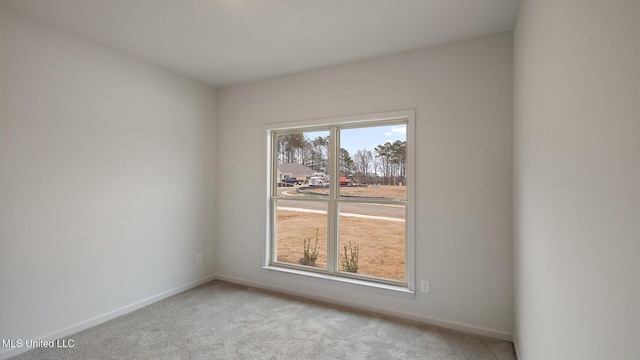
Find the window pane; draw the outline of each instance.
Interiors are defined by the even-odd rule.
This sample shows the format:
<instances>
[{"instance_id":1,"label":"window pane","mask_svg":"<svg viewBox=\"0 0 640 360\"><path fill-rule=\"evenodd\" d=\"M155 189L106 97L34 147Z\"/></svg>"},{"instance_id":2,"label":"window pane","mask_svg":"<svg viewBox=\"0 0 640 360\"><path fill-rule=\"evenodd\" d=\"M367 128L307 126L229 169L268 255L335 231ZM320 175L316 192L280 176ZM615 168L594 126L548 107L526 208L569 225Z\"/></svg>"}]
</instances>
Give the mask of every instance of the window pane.
<instances>
[{"instance_id":1,"label":"window pane","mask_svg":"<svg viewBox=\"0 0 640 360\"><path fill-rule=\"evenodd\" d=\"M405 205L390 205L363 203L350 203L340 203L339 234L339 271L348 272L405 282Z\"/></svg>"},{"instance_id":2,"label":"window pane","mask_svg":"<svg viewBox=\"0 0 640 360\"><path fill-rule=\"evenodd\" d=\"M340 196L376 198L406 199L406 123L401 123L394 125L376 126L340 129L340 152L339 156L340 170Z\"/></svg>"},{"instance_id":3,"label":"window pane","mask_svg":"<svg viewBox=\"0 0 640 360\"><path fill-rule=\"evenodd\" d=\"M326 269L327 259L327 203L320 201L309 201L277 200L276 235L276 257L278 262L311 266Z\"/></svg>"},{"instance_id":4,"label":"window pane","mask_svg":"<svg viewBox=\"0 0 640 360\"><path fill-rule=\"evenodd\" d=\"M302 132L295 132L280 134L276 135L275 152L276 150L277 167L274 175L276 184L280 187L289 187L309 185L312 180L313 185L324 182L329 166L329 130L324 131Z\"/></svg>"}]
</instances>

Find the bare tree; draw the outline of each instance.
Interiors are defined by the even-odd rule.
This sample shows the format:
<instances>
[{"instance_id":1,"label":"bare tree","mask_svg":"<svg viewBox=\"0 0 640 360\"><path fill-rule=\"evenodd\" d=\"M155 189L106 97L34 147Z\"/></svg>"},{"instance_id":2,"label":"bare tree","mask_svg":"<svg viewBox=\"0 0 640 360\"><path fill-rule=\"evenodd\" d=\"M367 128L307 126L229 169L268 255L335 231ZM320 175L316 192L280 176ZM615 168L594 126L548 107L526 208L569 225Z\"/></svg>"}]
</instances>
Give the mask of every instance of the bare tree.
<instances>
[{"instance_id":1,"label":"bare tree","mask_svg":"<svg viewBox=\"0 0 640 360\"><path fill-rule=\"evenodd\" d=\"M371 151L365 149L357 150L354 156L354 160L356 169L359 175L359 183L367 183L370 181L369 176L370 171L372 171L373 159L373 155Z\"/></svg>"},{"instance_id":2,"label":"bare tree","mask_svg":"<svg viewBox=\"0 0 640 360\"><path fill-rule=\"evenodd\" d=\"M374 179L373 179L375 183L382 183L384 179L384 166L382 161L379 156L374 156L373 165L374 172L373 170L374 176L373 174Z\"/></svg>"},{"instance_id":3,"label":"bare tree","mask_svg":"<svg viewBox=\"0 0 640 360\"><path fill-rule=\"evenodd\" d=\"M311 160L309 166L313 169L317 171L326 171L328 167L329 151L329 137L327 136L323 137L319 136L311 141Z\"/></svg>"},{"instance_id":4,"label":"bare tree","mask_svg":"<svg viewBox=\"0 0 640 360\"><path fill-rule=\"evenodd\" d=\"M382 174L384 181L388 186L391 182L391 162L390 162L392 154L391 142L386 142L386 143L376 146L375 150L377 154L376 157L380 162L381 166Z\"/></svg>"}]
</instances>

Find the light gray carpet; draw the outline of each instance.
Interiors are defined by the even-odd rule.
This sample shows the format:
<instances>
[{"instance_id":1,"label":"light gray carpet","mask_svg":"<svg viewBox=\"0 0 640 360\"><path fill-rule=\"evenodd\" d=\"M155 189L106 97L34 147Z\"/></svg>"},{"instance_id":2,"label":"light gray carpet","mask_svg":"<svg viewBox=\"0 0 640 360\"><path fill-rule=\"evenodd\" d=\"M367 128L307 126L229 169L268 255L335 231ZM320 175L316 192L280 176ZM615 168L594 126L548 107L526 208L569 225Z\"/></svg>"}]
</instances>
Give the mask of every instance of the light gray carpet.
<instances>
[{"instance_id":1,"label":"light gray carpet","mask_svg":"<svg viewBox=\"0 0 640 360\"><path fill-rule=\"evenodd\" d=\"M38 348L17 356L12 359L366 359L475 359L515 360L512 344L508 342L466 334L441 328L343 308L258 290L219 281L206 284L68 337L75 341L75 347L66 349Z\"/></svg>"}]
</instances>

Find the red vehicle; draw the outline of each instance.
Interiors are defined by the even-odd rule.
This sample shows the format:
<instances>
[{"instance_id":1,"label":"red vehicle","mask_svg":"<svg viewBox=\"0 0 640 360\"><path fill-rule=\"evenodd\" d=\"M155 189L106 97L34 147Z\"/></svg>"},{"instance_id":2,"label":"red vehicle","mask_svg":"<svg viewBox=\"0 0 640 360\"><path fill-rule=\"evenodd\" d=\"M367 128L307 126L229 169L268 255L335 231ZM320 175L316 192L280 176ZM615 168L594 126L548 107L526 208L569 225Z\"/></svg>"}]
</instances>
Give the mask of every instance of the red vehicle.
<instances>
[{"instance_id":1,"label":"red vehicle","mask_svg":"<svg viewBox=\"0 0 640 360\"><path fill-rule=\"evenodd\" d=\"M340 179L340 185L343 186L349 186L353 185L353 180L349 179L348 180L345 176L341 176Z\"/></svg>"}]
</instances>

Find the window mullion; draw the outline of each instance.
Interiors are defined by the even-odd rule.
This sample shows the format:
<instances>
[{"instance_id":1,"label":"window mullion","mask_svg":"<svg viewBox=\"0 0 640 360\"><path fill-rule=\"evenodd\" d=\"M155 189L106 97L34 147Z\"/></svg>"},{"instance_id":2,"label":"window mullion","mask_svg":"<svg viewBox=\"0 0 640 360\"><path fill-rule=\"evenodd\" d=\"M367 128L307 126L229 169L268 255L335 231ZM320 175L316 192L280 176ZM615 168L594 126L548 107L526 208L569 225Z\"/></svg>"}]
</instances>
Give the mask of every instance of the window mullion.
<instances>
[{"instance_id":1,"label":"window mullion","mask_svg":"<svg viewBox=\"0 0 640 360\"><path fill-rule=\"evenodd\" d=\"M328 223L327 254L328 272L333 273L337 272L338 266L338 262L337 255L339 222L337 204L337 186L339 186L339 174L337 170L339 166L338 161L339 133L336 126L332 126L330 130L329 163L329 177L330 181L329 186Z\"/></svg>"},{"instance_id":2,"label":"window mullion","mask_svg":"<svg viewBox=\"0 0 640 360\"><path fill-rule=\"evenodd\" d=\"M269 237L274 240L269 242L268 256L266 257L269 264L275 263L277 258L276 251L276 245L277 223L276 219L277 209L276 199L277 191L276 192L277 183L276 179L278 159L278 153L277 134L275 131L271 133L271 150L270 148L271 156L271 160L269 173L270 173L269 201L268 206L270 207L269 228Z\"/></svg>"},{"instance_id":3,"label":"window mullion","mask_svg":"<svg viewBox=\"0 0 640 360\"><path fill-rule=\"evenodd\" d=\"M276 177L277 177L278 151L277 136L276 132L271 132L271 165L270 174L271 178L270 185L270 196L273 200L277 193L276 187L277 189L277 182Z\"/></svg>"},{"instance_id":4,"label":"window mullion","mask_svg":"<svg viewBox=\"0 0 640 360\"><path fill-rule=\"evenodd\" d=\"M276 219L277 209L277 201L272 197L269 204L270 208L271 214L273 214L270 219L270 237L275 241L270 241L269 256L268 262L271 264L275 263L277 259L276 249L277 243L276 245L277 223Z\"/></svg>"}]
</instances>

